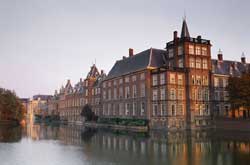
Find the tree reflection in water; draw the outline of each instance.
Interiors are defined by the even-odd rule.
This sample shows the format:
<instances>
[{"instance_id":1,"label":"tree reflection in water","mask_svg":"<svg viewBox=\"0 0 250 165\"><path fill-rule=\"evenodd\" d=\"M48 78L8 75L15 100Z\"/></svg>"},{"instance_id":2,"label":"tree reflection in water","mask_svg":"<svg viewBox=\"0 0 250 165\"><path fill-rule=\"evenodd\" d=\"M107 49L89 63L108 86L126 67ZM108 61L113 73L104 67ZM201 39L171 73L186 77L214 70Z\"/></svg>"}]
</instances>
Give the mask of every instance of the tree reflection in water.
<instances>
[{"instance_id":1,"label":"tree reflection in water","mask_svg":"<svg viewBox=\"0 0 250 165\"><path fill-rule=\"evenodd\" d=\"M22 136L22 130L20 126L13 126L3 125L5 126L0 126L0 142L5 142L3 143L9 142L7 143L14 142L19 142L21 140Z\"/></svg>"}]
</instances>

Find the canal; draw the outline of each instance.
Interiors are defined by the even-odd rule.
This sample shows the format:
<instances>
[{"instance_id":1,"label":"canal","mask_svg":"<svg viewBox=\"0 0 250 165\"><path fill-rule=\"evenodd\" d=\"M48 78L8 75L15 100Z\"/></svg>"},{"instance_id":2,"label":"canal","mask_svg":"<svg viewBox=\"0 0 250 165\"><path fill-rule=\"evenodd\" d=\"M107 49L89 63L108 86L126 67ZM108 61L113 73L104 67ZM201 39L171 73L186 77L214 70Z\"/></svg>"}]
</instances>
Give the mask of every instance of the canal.
<instances>
[{"instance_id":1,"label":"canal","mask_svg":"<svg viewBox=\"0 0 250 165\"><path fill-rule=\"evenodd\" d=\"M0 126L0 165L82 165L87 164L114 165L118 164L121 165L126 164L130 165L134 164L143 165L151 164L184 165L250 165L250 134L239 132L208 131L178 132L151 132L147 134L143 133L134 133L122 131L100 130L85 128L78 126L49 126L36 124L32 125L25 126L25 128L9 126Z\"/></svg>"}]
</instances>

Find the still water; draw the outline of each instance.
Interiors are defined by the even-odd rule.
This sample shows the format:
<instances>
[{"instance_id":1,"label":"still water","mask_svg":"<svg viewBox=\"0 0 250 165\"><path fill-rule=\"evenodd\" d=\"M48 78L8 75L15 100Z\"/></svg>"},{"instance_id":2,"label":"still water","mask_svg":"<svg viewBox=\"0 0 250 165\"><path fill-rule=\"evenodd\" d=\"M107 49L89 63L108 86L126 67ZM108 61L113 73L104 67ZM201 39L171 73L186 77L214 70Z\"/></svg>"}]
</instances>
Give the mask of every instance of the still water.
<instances>
[{"instance_id":1,"label":"still water","mask_svg":"<svg viewBox=\"0 0 250 165\"><path fill-rule=\"evenodd\" d=\"M151 164L182 165L250 165L250 134L235 132L232 133L219 131L177 132L151 132L147 134L105 130L97 130L78 127L80 126L55 126L37 125L29 125L24 128L19 127L3 126L0 127L0 165L61 165L110 164L114 165L118 164L141 165Z\"/></svg>"}]
</instances>

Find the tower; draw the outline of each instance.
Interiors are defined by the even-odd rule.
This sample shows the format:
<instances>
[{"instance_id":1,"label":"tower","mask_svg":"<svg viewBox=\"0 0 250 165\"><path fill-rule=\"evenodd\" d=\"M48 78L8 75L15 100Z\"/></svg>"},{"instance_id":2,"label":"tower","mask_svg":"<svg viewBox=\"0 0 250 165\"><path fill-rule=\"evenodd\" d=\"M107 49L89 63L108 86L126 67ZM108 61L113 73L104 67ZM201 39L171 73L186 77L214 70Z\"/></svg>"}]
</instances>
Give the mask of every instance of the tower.
<instances>
[{"instance_id":1,"label":"tower","mask_svg":"<svg viewBox=\"0 0 250 165\"><path fill-rule=\"evenodd\" d=\"M211 77L211 69L212 71L211 62L211 45L209 40L202 39L200 35L195 38L190 37L186 19L183 19L181 34L180 38L175 30L173 40L166 44L168 64L169 68L182 68L185 73L186 81L186 115L187 127L191 129L203 127L207 127L211 125L210 101L211 89L210 91Z\"/></svg>"}]
</instances>

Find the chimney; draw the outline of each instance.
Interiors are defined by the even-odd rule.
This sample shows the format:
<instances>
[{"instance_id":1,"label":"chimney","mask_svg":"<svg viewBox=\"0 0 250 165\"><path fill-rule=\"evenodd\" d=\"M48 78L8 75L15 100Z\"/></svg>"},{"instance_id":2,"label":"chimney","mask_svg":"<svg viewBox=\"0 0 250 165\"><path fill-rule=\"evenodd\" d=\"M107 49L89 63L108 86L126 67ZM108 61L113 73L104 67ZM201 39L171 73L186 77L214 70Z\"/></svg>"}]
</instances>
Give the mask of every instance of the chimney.
<instances>
[{"instance_id":1,"label":"chimney","mask_svg":"<svg viewBox=\"0 0 250 165\"><path fill-rule=\"evenodd\" d=\"M173 37L174 41L177 40L178 36L178 32L176 31L173 32L174 39Z\"/></svg>"},{"instance_id":2,"label":"chimney","mask_svg":"<svg viewBox=\"0 0 250 165\"><path fill-rule=\"evenodd\" d=\"M102 69L101 71L101 75L103 75L104 71Z\"/></svg>"},{"instance_id":3,"label":"chimney","mask_svg":"<svg viewBox=\"0 0 250 165\"><path fill-rule=\"evenodd\" d=\"M243 51L241 58L241 63L246 64L246 59Z\"/></svg>"},{"instance_id":4,"label":"chimney","mask_svg":"<svg viewBox=\"0 0 250 165\"><path fill-rule=\"evenodd\" d=\"M133 54L133 49L131 48L129 48L129 57L131 57L135 54Z\"/></svg>"},{"instance_id":5,"label":"chimney","mask_svg":"<svg viewBox=\"0 0 250 165\"><path fill-rule=\"evenodd\" d=\"M221 49L219 49L218 56L218 61L221 62L223 61L223 55Z\"/></svg>"},{"instance_id":6,"label":"chimney","mask_svg":"<svg viewBox=\"0 0 250 165\"><path fill-rule=\"evenodd\" d=\"M80 82L82 82L82 78L80 78Z\"/></svg>"},{"instance_id":7,"label":"chimney","mask_svg":"<svg viewBox=\"0 0 250 165\"><path fill-rule=\"evenodd\" d=\"M201 35L198 35L197 38L197 39L200 43L201 39Z\"/></svg>"},{"instance_id":8,"label":"chimney","mask_svg":"<svg viewBox=\"0 0 250 165\"><path fill-rule=\"evenodd\" d=\"M68 78L67 83L70 83L70 79L69 80Z\"/></svg>"}]
</instances>

